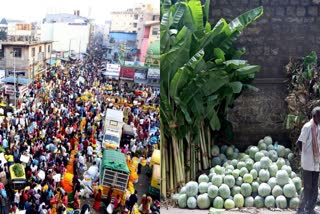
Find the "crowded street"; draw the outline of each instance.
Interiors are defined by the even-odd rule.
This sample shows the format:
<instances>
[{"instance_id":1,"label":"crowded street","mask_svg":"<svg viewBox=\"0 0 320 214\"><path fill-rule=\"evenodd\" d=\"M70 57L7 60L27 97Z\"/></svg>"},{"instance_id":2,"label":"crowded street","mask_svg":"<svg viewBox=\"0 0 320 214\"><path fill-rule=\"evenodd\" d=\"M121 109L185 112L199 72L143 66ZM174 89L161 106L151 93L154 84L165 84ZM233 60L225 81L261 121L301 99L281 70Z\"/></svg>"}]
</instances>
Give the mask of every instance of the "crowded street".
<instances>
[{"instance_id":1,"label":"crowded street","mask_svg":"<svg viewBox=\"0 0 320 214\"><path fill-rule=\"evenodd\" d=\"M159 102L159 89L141 84L111 79L101 73L101 68L107 63L103 61L100 44L96 43L83 58L56 65L52 65L28 86L28 90L24 97L17 102L17 107L10 111L5 110L5 116L1 117L0 140L0 175L1 181L0 185L2 209L7 209L1 213L36 213L40 214L71 213L146 213L157 213L158 206L157 188L152 187L152 177L156 176L153 167L160 158L156 155L160 148L159 139L160 135ZM123 126L118 145L111 142L112 147L108 146L106 123L107 116L112 110L123 113ZM7 106L11 103L5 95L1 101L2 106ZM112 175L116 173L109 184L104 183L107 177ZM119 183L120 175L126 175L127 180ZM109 161L110 156L116 156L116 160ZM119 159L124 160L124 165L118 164Z\"/></svg>"}]
</instances>

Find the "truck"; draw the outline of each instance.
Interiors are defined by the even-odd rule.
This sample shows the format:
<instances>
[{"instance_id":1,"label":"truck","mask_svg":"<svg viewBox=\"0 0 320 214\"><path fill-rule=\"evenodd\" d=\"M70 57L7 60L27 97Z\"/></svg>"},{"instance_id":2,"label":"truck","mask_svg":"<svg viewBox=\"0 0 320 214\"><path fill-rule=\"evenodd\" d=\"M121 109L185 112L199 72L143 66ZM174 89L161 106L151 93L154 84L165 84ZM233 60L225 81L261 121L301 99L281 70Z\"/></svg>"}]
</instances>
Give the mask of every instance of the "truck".
<instances>
[{"instance_id":1,"label":"truck","mask_svg":"<svg viewBox=\"0 0 320 214\"><path fill-rule=\"evenodd\" d=\"M107 112L105 117L104 130L104 134L102 144L102 148L109 149L113 149L113 150L120 147L120 143L122 134L122 129L124 124L123 117L123 111L111 109L107 109Z\"/></svg>"},{"instance_id":2,"label":"truck","mask_svg":"<svg viewBox=\"0 0 320 214\"><path fill-rule=\"evenodd\" d=\"M105 198L108 196L108 193L111 188L113 189L112 198L116 198L119 194L121 199L121 204L124 205L126 200L126 191L129 179L130 173L129 169L127 165L126 158L124 154L120 152L113 150L109 150L107 149L103 151L103 156L102 161L100 167L100 173L99 184L102 188L102 197Z\"/></svg>"}]
</instances>

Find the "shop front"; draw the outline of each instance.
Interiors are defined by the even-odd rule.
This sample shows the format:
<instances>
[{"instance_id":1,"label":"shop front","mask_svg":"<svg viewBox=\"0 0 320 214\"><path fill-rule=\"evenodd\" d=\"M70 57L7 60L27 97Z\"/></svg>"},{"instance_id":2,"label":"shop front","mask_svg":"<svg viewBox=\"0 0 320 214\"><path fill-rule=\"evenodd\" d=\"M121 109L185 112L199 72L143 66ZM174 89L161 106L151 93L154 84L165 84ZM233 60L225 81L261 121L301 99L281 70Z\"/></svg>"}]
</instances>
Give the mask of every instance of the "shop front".
<instances>
[{"instance_id":1,"label":"shop front","mask_svg":"<svg viewBox=\"0 0 320 214\"><path fill-rule=\"evenodd\" d=\"M136 69L132 67L121 67L120 74L120 82L123 83L121 82L126 82L131 85L132 85L134 81L135 73Z\"/></svg>"},{"instance_id":2,"label":"shop front","mask_svg":"<svg viewBox=\"0 0 320 214\"><path fill-rule=\"evenodd\" d=\"M141 84L147 84L147 71L149 70L145 69L138 69L135 71L134 78L134 83Z\"/></svg>"},{"instance_id":3,"label":"shop front","mask_svg":"<svg viewBox=\"0 0 320 214\"><path fill-rule=\"evenodd\" d=\"M28 86L32 83L32 79L25 78L19 77L10 76L8 77L7 77L2 80L5 84L4 86L5 90L5 94L7 97L7 98L13 105L21 103L20 101L21 101L28 91Z\"/></svg>"},{"instance_id":4,"label":"shop front","mask_svg":"<svg viewBox=\"0 0 320 214\"><path fill-rule=\"evenodd\" d=\"M148 69L147 80L147 85L154 87L160 87L160 68L150 68Z\"/></svg>"}]
</instances>

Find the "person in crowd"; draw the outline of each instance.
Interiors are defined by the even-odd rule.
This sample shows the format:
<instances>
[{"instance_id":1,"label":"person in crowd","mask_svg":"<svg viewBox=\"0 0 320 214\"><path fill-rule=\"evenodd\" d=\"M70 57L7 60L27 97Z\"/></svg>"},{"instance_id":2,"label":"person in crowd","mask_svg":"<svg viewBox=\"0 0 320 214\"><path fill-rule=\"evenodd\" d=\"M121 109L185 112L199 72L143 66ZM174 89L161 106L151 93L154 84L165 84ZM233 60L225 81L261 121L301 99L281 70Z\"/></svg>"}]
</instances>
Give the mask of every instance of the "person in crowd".
<instances>
[{"instance_id":1,"label":"person in crowd","mask_svg":"<svg viewBox=\"0 0 320 214\"><path fill-rule=\"evenodd\" d=\"M99 189L97 194L95 195L94 200L93 208L97 211L99 211L101 206L102 198L102 193L101 189Z\"/></svg>"},{"instance_id":2,"label":"person in crowd","mask_svg":"<svg viewBox=\"0 0 320 214\"><path fill-rule=\"evenodd\" d=\"M115 214L121 211L121 199L119 194L118 194L114 201L113 206L114 204L114 208L113 213Z\"/></svg>"},{"instance_id":3,"label":"person in crowd","mask_svg":"<svg viewBox=\"0 0 320 214\"><path fill-rule=\"evenodd\" d=\"M128 201L128 213L132 214L132 209L133 211L134 206L137 202L138 201L137 194L137 190L135 190L134 194L131 194Z\"/></svg>"}]
</instances>

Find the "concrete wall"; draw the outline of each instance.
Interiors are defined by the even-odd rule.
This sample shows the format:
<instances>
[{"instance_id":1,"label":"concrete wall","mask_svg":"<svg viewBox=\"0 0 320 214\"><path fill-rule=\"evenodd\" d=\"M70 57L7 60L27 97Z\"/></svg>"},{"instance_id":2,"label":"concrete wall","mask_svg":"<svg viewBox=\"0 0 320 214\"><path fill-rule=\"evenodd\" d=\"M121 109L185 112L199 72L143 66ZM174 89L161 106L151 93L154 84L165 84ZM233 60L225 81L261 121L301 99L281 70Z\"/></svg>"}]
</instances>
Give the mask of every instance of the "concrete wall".
<instances>
[{"instance_id":1,"label":"concrete wall","mask_svg":"<svg viewBox=\"0 0 320 214\"><path fill-rule=\"evenodd\" d=\"M276 139L284 142L288 141L287 131L284 128L284 122L287 111L286 104L284 100L287 94L286 85L283 81L286 80L286 75L285 66L288 62L290 57L302 57L314 50L320 53L320 9L318 0L213 0L211 3L211 8L210 12L211 16L210 23L215 23L222 17L229 21L250 9L260 6L264 6L264 14L257 22L245 29L241 37L236 44L240 47L246 47L247 52L243 58L248 59L251 64L258 64L262 66L262 71L258 74L254 85L259 88L261 92L252 92L244 93L242 97L237 100L235 104L235 108L231 110L229 116L235 125L236 138L235 142L240 143L255 143L262 137L266 135L271 135Z\"/></svg>"}]
</instances>

